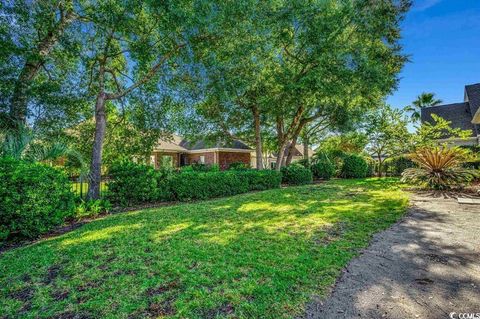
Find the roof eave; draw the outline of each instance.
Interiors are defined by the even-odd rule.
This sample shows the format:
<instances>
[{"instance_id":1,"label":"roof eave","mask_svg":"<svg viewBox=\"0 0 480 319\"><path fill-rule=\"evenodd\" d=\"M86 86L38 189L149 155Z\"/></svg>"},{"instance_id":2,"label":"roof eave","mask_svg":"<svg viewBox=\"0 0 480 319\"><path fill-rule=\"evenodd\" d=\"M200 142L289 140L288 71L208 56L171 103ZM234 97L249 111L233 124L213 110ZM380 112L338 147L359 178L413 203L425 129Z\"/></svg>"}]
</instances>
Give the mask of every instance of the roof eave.
<instances>
[{"instance_id":1,"label":"roof eave","mask_svg":"<svg viewBox=\"0 0 480 319\"><path fill-rule=\"evenodd\" d=\"M474 124L480 124L480 109L478 109L473 117L472 122Z\"/></svg>"}]
</instances>

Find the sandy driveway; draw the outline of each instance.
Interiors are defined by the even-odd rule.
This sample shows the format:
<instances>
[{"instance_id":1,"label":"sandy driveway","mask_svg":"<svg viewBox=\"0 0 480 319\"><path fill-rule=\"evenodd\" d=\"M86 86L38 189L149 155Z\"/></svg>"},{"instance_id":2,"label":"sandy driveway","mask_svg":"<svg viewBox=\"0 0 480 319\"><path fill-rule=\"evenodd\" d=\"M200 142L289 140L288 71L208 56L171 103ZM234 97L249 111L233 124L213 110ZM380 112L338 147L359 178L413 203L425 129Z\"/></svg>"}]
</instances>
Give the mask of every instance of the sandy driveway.
<instances>
[{"instance_id":1,"label":"sandy driveway","mask_svg":"<svg viewBox=\"0 0 480 319\"><path fill-rule=\"evenodd\" d=\"M375 236L370 246L357 258L348 265L328 299L314 301L309 304L304 318L450 318L450 313L455 312L452 316L457 319L459 313L480 313L480 205L459 205L455 199L435 198L424 195L414 195L411 200L412 206L407 216L391 228Z\"/></svg>"}]
</instances>

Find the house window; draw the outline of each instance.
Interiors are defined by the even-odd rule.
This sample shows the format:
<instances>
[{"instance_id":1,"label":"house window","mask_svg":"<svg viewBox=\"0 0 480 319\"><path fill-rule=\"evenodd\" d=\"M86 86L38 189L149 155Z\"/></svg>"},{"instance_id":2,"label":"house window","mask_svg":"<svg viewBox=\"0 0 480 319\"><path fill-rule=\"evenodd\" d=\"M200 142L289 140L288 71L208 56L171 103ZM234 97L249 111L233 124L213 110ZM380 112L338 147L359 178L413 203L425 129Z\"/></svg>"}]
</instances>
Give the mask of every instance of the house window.
<instances>
[{"instance_id":1,"label":"house window","mask_svg":"<svg viewBox=\"0 0 480 319\"><path fill-rule=\"evenodd\" d=\"M156 156L152 155L150 157L150 165L155 166L155 157ZM134 161L137 162L138 162L138 160Z\"/></svg>"},{"instance_id":2,"label":"house window","mask_svg":"<svg viewBox=\"0 0 480 319\"><path fill-rule=\"evenodd\" d=\"M270 168L273 169L277 168L276 167L276 162L271 162L270 164Z\"/></svg>"},{"instance_id":3,"label":"house window","mask_svg":"<svg viewBox=\"0 0 480 319\"><path fill-rule=\"evenodd\" d=\"M202 164L205 164L205 156L203 155L202 154L199 158L199 162Z\"/></svg>"}]
</instances>

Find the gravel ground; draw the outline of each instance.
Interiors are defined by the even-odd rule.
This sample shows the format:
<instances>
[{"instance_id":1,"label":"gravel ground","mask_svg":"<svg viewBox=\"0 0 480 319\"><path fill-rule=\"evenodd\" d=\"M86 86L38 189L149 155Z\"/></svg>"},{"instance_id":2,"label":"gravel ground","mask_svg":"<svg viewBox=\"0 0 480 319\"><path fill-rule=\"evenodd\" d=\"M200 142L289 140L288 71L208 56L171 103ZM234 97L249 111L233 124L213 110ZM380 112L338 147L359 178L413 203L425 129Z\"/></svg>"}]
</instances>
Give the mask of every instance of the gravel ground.
<instances>
[{"instance_id":1,"label":"gravel ground","mask_svg":"<svg viewBox=\"0 0 480 319\"><path fill-rule=\"evenodd\" d=\"M318 298L308 304L303 318L402 318L450 318L451 312L454 319L461 313L475 313L480 319L480 205L461 205L453 198L446 196L438 196L434 197L430 194L414 194L411 199L411 206L406 217L389 229L375 236L370 246L348 265L329 297L323 300Z\"/></svg>"}]
</instances>

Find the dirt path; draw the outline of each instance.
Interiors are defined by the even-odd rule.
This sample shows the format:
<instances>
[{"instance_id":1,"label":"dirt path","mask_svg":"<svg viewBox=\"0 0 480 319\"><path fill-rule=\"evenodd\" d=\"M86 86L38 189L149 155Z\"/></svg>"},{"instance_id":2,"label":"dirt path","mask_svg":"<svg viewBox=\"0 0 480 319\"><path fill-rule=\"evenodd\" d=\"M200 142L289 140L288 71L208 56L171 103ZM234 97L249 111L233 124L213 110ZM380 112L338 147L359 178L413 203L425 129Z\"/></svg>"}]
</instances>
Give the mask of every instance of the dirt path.
<instances>
[{"instance_id":1,"label":"dirt path","mask_svg":"<svg viewBox=\"0 0 480 319\"><path fill-rule=\"evenodd\" d=\"M310 303L303 318L431 318L450 318L450 312L455 319L459 313L480 313L480 205L460 205L452 198L434 198L424 195L414 195L411 200L412 206L407 216L391 228L375 236L370 246L357 258L350 263L337 283L330 296L325 300L318 300Z\"/></svg>"}]
</instances>

